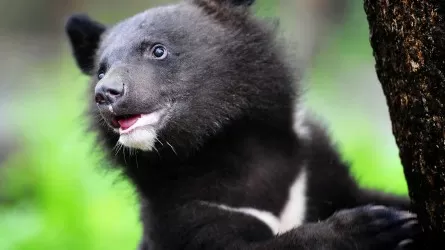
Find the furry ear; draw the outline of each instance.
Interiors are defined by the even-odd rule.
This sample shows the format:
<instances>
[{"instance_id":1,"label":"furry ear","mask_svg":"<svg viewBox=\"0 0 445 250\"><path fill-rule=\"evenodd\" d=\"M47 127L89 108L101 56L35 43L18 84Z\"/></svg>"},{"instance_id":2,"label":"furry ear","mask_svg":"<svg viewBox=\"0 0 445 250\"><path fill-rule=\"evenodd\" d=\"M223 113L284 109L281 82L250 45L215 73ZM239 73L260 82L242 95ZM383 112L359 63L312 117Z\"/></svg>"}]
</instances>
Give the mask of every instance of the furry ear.
<instances>
[{"instance_id":1,"label":"furry ear","mask_svg":"<svg viewBox=\"0 0 445 250\"><path fill-rule=\"evenodd\" d=\"M255 0L227 0L223 2L229 2L234 5L239 6L243 5L244 6L249 6L253 4Z\"/></svg>"},{"instance_id":2,"label":"furry ear","mask_svg":"<svg viewBox=\"0 0 445 250\"><path fill-rule=\"evenodd\" d=\"M202 8L208 15L213 16L217 20L223 23L230 24L237 26L244 22L249 13L249 6L256 2L253 0L189 0L194 4Z\"/></svg>"},{"instance_id":3,"label":"furry ear","mask_svg":"<svg viewBox=\"0 0 445 250\"><path fill-rule=\"evenodd\" d=\"M195 0L193 1L199 5L204 4L209 4L215 6L219 6L223 5L228 6L248 6L252 5L255 1L256 0Z\"/></svg>"},{"instance_id":4,"label":"furry ear","mask_svg":"<svg viewBox=\"0 0 445 250\"><path fill-rule=\"evenodd\" d=\"M91 19L85 14L76 14L69 17L65 25L65 32L67 33L70 43L73 55L75 58L78 66L84 74L92 75L94 67L94 61L95 55L100 43L101 35L105 32L106 28L105 26Z\"/></svg>"}]
</instances>

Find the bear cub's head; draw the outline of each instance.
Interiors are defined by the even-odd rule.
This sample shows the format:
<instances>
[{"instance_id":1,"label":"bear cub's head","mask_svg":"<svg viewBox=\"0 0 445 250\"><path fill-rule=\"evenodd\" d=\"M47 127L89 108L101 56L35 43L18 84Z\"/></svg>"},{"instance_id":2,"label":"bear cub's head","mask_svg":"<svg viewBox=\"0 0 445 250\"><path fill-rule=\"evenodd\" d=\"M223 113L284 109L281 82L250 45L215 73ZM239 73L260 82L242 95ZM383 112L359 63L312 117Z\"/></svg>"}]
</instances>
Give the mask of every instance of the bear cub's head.
<instances>
[{"instance_id":1,"label":"bear cub's head","mask_svg":"<svg viewBox=\"0 0 445 250\"><path fill-rule=\"evenodd\" d=\"M176 4L149 9L109 27L91 19L87 15L79 14L71 16L66 23L66 29L77 64L83 73L91 76L91 86L88 97L91 101L91 107L93 123L100 133L127 147L144 151L152 151L153 147L173 146L176 150L196 148L212 136L237 123L268 124L278 127L282 125L290 126L293 94L293 74L287 66L274 37L274 27L265 22L254 18L248 9L254 0L188 0Z\"/></svg>"}]
</instances>

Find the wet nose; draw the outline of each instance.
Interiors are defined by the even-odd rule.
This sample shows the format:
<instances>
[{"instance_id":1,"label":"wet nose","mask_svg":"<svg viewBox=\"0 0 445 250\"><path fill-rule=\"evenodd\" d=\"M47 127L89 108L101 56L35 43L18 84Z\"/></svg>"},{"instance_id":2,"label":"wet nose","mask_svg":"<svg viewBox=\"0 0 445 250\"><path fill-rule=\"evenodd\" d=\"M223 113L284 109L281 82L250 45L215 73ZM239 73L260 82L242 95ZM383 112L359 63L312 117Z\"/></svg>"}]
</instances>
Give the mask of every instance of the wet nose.
<instances>
[{"instance_id":1,"label":"wet nose","mask_svg":"<svg viewBox=\"0 0 445 250\"><path fill-rule=\"evenodd\" d=\"M109 105L117 102L124 94L124 85L121 81L110 79L103 82L101 82L96 86L95 91L95 100L97 104L104 105Z\"/></svg>"}]
</instances>

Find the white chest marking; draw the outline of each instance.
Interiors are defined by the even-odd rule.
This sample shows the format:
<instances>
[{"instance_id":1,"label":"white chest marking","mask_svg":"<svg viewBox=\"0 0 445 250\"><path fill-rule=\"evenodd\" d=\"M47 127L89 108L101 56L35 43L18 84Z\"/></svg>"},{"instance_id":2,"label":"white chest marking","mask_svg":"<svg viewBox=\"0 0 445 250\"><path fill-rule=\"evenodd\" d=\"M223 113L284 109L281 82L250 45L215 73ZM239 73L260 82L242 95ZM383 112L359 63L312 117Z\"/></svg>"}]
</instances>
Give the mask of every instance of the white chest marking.
<instances>
[{"instance_id":1,"label":"white chest marking","mask_svg":"<svg viewBox=\"0 0 445 250\"><path fill-rule=\"evenodd\" d=\"M307 203L306 198L307 176L306 169L303 167L299 175L291 187L289 191L289 196L286 204L280 215L280 224L279 233L283 233L288 231L303 224L306 211L306 205Z\"/></svg>"},{"instance_id":2,"label":"white chest marking","mask_svg":"<svg viewBox=\"0 0 445 250\"><path fill-rule=\"evenodd\" d=\"M241 213L252 216L258 219L270 227L274 234L278 234L278 229L280 226L280 222L277 217L273 214L267 211L265 211L259 210L254 208L244 207L237 208L219 204L210 204L224 210Z\"/></svg>"},{"instance_id":3,"label":"white chest marking","mask_svg":"<svg viewBox=\"0 0 445 250\"><path fill-rule=\"evenodd\" d=\"M304 215L306 211L306 189L307 175L305 170L303 167L300 173L290 188L288 199L279 217L268 211L259 210L254 208L244 207L237 208L221 204L203 202L204 204L217 207L224 210L228 211L241 213L255 217L270 227L270 228L274 234L281 234L301 225L304 220Z\"/></svg>"}]
</instances>

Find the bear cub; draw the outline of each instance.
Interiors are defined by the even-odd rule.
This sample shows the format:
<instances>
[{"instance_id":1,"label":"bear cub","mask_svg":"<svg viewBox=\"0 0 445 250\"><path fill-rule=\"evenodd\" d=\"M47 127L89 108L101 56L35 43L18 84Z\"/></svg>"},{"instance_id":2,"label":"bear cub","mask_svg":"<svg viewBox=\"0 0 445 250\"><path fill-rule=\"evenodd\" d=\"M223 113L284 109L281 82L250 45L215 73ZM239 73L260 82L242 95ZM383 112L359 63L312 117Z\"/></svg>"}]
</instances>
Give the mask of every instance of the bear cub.
<instances>
[{"instance_id":1,"label":"bear cub","mask_svg":"<svg viewBox=\"0 0 445 250\"><path fill-rule=\"evenodd\" d=\"M409 212L409 201L407 197L398 197L359 187L350 174L348 164L343 161L321 124L314 120L298 101L301 94L298 84L297 70L286 60L285 52L276 38L274 25L255 17L251 12L252 0L185 0L179 3L149 9L111 26L104 25L83 14L71 15L66 24L66 30L76 62L80 70L91 78L87 96L89 103L89 120L101 146L112 162L133 184L139 194L143 235L139 248L145 250L249 249L254 250L290 249L363 250L382 250L403 249L412 245L419 230L416 216Z\"/></svg>"}]
</instances>

